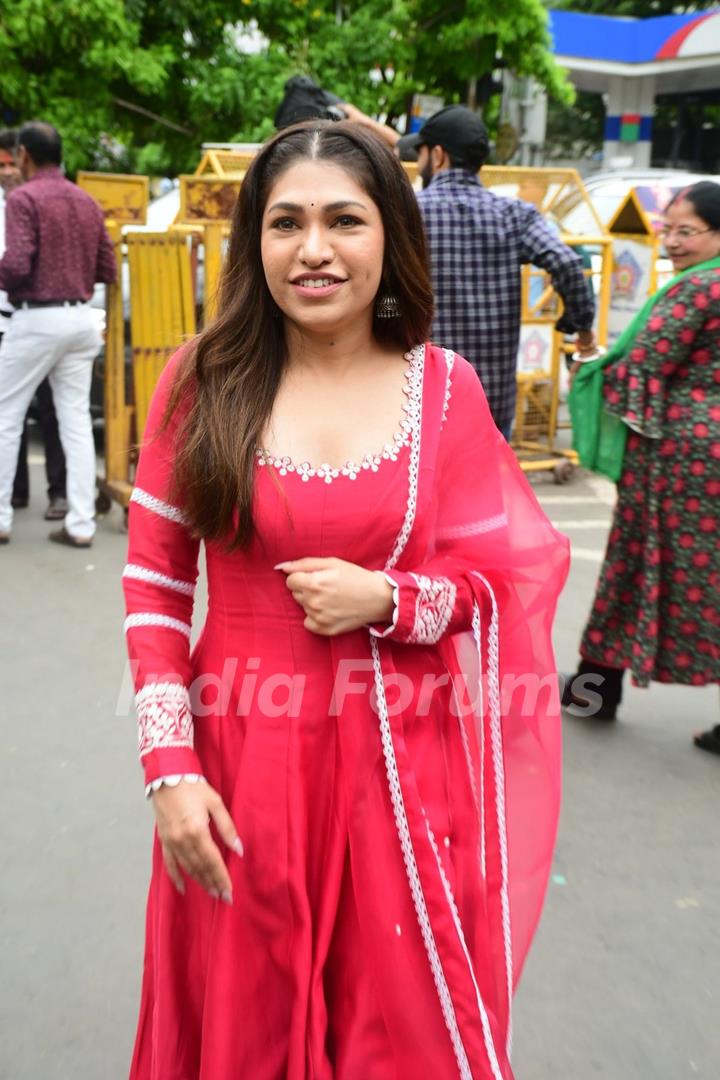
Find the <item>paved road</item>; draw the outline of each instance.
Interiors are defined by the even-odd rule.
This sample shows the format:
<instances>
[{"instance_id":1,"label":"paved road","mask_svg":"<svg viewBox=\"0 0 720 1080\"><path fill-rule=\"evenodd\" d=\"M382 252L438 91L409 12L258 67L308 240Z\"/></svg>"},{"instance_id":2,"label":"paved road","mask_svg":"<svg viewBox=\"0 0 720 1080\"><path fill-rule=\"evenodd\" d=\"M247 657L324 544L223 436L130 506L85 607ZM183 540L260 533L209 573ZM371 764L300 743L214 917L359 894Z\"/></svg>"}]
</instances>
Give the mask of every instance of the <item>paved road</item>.
<instances>
[{"instance_id":1,"label":"paved road","mask_svg":"<svg viewBox=\"0 0 720 1080\"><path fill-rule=\"evenodd\" d=\"M126 543L117 509L103 521L91 552L70 551L47 543L38 466L34 467L34 506L18 515L12 545L0 551L2 691L2 873L0 877L0 946L3 974L0 990L0 1077L4 1080L124 1080L137 1008L151 822L134 756L134 725L126 706L120 577ZM720 761L691 748L691 731L717 720L717 690L656 687L629 691L619 724L567 721L564 812L553 880L543 922L517 999L515 1061L517 1080L716 1080L720 1074L720 872L717 827ZM611 494L608 486L581 477L562 489L540 479L536 489L549 514L573 538L573 570L558 613L557 649L560 668L572 668L605 539Z\"/></svg>"},{"instance_id":2,"label":"paved road","mask_svg":"<svg viewBox=\"0 0 720 1080\"><path fill-rule=\"evenodd\" d=\"M564 808L553 876L543 921L517 1000L516 1080L678 1080L720 1077L720 1025L716 1022L720 991L720 850L714 824L720 787L720 760L695 750L689 741L693 730L718 722L717 689L655 686L649 690L627 689L619 724L566 720ZM572 538L573 564L569 581L561 601L555 629L559 669L572 670L580 630L587 614L606 534L613 496L610 484L590 478L567 487L537 489L550 517Z\"/></svg>"}]
</instances>

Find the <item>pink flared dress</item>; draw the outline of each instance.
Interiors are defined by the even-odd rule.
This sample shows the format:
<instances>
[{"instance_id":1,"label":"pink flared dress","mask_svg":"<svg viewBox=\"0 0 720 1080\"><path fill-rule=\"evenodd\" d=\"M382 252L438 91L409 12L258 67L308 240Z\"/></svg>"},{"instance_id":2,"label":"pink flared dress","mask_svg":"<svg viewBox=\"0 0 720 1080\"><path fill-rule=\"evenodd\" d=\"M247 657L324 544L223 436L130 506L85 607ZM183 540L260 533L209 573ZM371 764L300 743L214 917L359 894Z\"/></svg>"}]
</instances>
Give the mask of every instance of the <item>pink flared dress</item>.
<instances>
[{"instance_id":1,"label":"pink flared dress","mask_svg":"<svg viewBox=\"0 0 720 1080\"><path fill-rule=\"evenodd\" d=\"M447 350L422 345L408 354L405 416L392 445L342 469L296 463L257 451L253 541L242 551L207 543L208 613L196 646L189 647L199 548L171 483L176 423L160 425L179 360L170 360L156 393L131 504L129 559L124 574L129 648L136 681L140 752L147 784L166 776L202 776L223 798L245 847L243 858L221 846L233 884L232 906L212 898L191 880L180 896L167 875L156 838L148 906L142 1002L130 1080L511 1080L511 997L539 916L551 860L559 803L560 761L557 693L550 634L555 602L567 569L567 546L546 520L491 418L474 370ZM337 557L387 574L395 589L393 622L328 638L311 633L276 564L305 556Z\"/></svg>"}]
</instances>

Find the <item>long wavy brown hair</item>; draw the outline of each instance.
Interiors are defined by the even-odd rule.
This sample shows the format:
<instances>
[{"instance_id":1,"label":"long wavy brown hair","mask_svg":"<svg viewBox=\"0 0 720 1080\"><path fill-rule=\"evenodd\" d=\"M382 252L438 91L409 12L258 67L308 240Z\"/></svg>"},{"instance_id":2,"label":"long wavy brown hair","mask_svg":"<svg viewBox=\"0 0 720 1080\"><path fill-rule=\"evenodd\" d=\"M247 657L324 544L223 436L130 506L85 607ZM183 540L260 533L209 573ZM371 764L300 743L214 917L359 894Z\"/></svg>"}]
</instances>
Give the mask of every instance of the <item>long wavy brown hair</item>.
<instances>
[{"instance_id":1,"label":"long wavy brown hair","mask_svg":"<svg viewBox=\"0 0 720 1080\"><path fill-rule=\"evenodd\" d=\"M261 255L261 223L269 192L281 173L302 159L325 159L345 169L375 203L381 213L385 237L384 260L381 289L397 297L401 314L398 318L372 320L375 340L406 350L427 340L434 310L423 225L415 195L400 162L385 143L369 131L348 122L308 121L281 131L259 151L244 179L232 221L230 243L219 287L218 316L194 342L180 366L166 414L166 425L180 404L188 404L178 428L173 488L196 534L207 540L228 539L230 549L248 544L253 532L252 506L256 448L271 412L287 357L284 317L268 290Z\"/></svg>"}]
</instances>

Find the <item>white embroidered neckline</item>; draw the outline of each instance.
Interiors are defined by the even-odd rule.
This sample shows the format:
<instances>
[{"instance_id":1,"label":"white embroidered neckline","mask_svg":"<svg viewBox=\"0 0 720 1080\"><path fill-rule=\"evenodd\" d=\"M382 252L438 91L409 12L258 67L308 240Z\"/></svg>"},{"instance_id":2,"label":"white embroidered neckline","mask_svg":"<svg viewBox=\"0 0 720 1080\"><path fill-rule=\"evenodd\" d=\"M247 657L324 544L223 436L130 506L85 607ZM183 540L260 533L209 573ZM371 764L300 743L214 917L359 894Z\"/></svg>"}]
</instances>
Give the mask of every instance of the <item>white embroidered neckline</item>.
<instances>
[{"instance_id":1,"label":"white embroidered neckline","mask_svg":"<svg viewBox=\"0 0 720 1080\"><path fill-rule=\"evenodd\" d=\"M403 406L404 417L391 443L386 443L380 452L366 455L360 462L347 461L343 467L335 468L326 463L314 467L308 461L296 465L289 456L276 457L263 448L257 448L255 452L258 464L262 466L272 465L282 476L295 472L305 483L312 478L322 479L327 485L342 476L354 481L362 471L377 472L384 459L396 461L403 448L411 444L417 426L418 404L422 398L422 387L424 367L424 345L419 345L404 355L407 363L403 390L408 400Z\"/></svg>"}]
</instances>

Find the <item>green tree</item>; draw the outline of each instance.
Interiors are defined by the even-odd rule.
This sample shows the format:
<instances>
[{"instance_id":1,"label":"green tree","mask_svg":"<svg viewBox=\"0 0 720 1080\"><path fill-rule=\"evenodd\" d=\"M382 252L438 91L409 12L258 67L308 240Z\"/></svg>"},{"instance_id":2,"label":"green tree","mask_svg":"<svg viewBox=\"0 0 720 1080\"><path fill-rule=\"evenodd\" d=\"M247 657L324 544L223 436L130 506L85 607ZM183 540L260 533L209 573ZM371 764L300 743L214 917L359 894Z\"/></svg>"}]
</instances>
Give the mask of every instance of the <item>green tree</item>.
<instances>
[{"instance_id":1,"label":"green tree","mask_svg":"<svg viewBox=\"0 0 720 1080\"><path fill-rule=\"evenodd\" d=\"M515 0L511 5L502 5L493 0L473 0L451 6L452 15L448 16L448 7L431 0L423 0L417 5L416 54L415 62L430 86L447 96L448 89L453 88L456 99L471 97L474 78L489 76L494 70L505 67L522 77L532 76L554 97L567 102L572 101L572 90L553 58L547 26L547 14L540 0ZM465 85L469 86L469 96L465 92Z\"/></svg>"},{"instance_id":2,"label":"green tree","mask_svg":"<svg viewBox=\"0 0 720 1080\"><path fill-rule=\"evenodd\" d=\"M99 132L111 131L120 137L126 134L126 126L117 121L111 125L111 83L118 80L133 85L148 98L158 91L164 79L166 59L162 49L142 49L139 44L138 26L126 17L123 4L117 0L2 0L0 7L0 58L2 107L5 121L42 116L53 121L66 136L71 166L90 159Z\"/></svg>"},{"instance_id":3,"label":"green tree","mask_svg":"<svg viewBox=\"0 0 720 1080\"><path fill-rule=\"evenodd\" d=\"M322 85L366 110L394 118L406 112L413 92L438 93L449 101L485 101L494 71L503 66L534 77L559 99L569 100L573 92L551 58L546 13L541 0L515 0L508 11L494 0L202 0L63 0L0 0L0 109L7 124L38 116L57 124L65 139L68 168L98 167L167 173L190 170L197 164L201 141L259 140L270 134L285 80L295 73L308 73Z\"/></svg>"},{"instance_id":4,"label":"green tree","mask_svg":"<svg viewBox=\"0 0 720 1080\"><path fill-rule=\"evenodd\" d=\"M392 119L408 111L411 94L419 92L439 94L449 102L484 103L493 72L504 66L523 76L533 76L554 96L569 102L574 93L552 58L546 12L541 0L515 0L511 9L504 9L493 0L390 0L368 0L340 3L324 0L292 0L294 18L286 19L287 0L257 0L247 6L271 44L292 58L297 69L311 74L322 84L366 110L386 113ZM372 69L377 76L373 83L367 77Z\"/></svg>"},{"instance_id":5,"label":"green tree","mask_svg":"<svg viewBox=\"0 0 720 1080\"><path fill-rule=\"evenodd\" d=\"M54 123L64 135L69 172L81 167L149 168L158 172L185 170L196 166L202 139L227 139L244 113L246 100L264 83L275 93L285 77L285 67L272 54L245 58L238 52L228 25L228 10L236 6L226 0L205 0L201 5L182 0L170 4L153 0L0 0L0 106L5 124L40 116Z\"/></svg>"}]
</instances>

